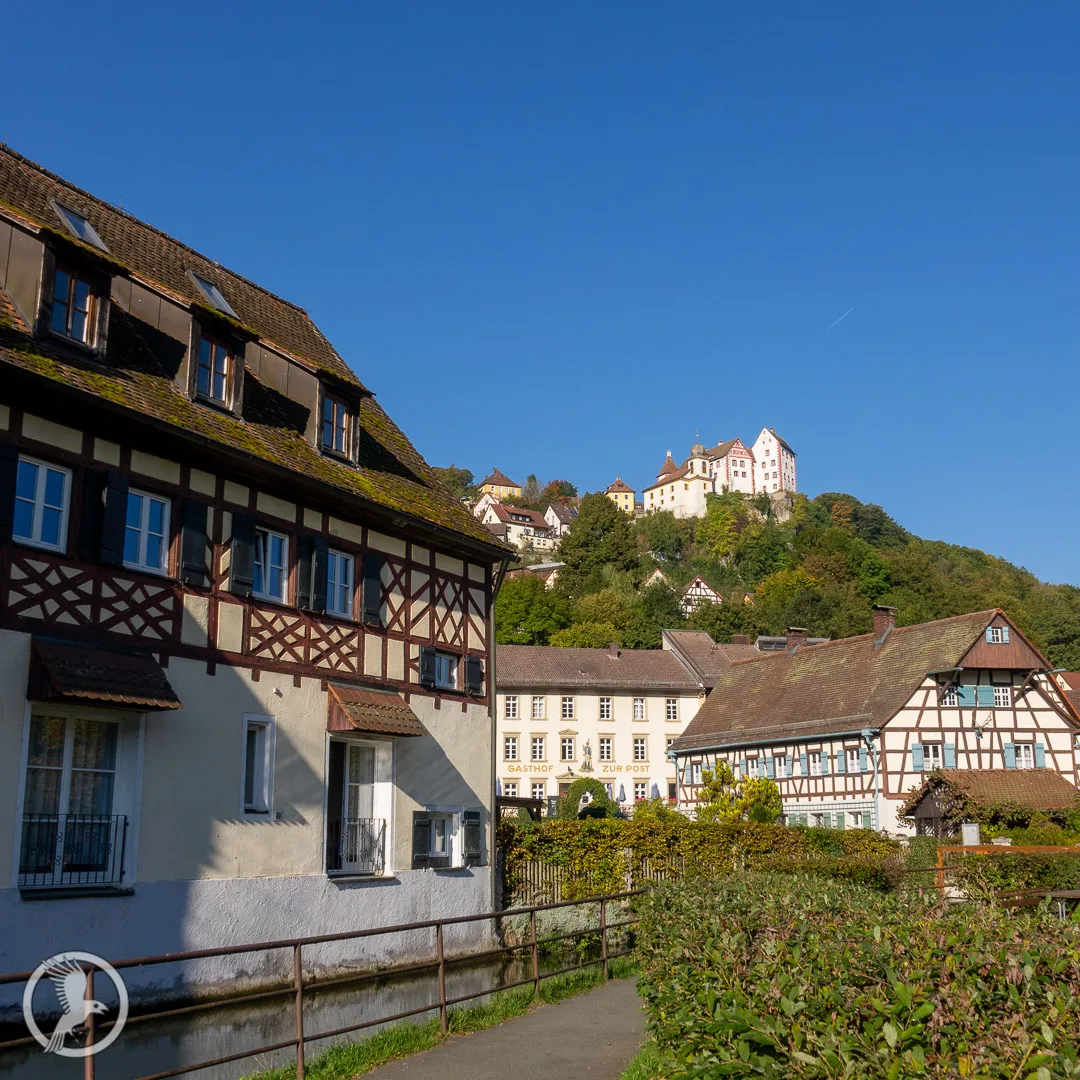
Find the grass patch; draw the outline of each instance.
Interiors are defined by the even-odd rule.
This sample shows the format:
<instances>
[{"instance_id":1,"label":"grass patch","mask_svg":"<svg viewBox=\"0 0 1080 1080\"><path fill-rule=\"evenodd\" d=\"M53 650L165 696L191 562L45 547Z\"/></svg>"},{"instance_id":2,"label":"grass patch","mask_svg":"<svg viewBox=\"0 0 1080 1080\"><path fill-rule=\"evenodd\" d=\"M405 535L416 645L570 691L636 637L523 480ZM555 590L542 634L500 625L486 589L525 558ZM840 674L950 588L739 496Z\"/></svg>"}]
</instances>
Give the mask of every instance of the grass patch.
<instances>
[{"instance_id":1,"label":"grass patch","mask_svg":"<svg viewBox=\"0 0 1080 1080\"><path fill-rule=\"evenodd\" d=\"M437 1046L450 1036L480 1031L526 1013L539 1003L554 1003L597 986L603 982L602 968L598 965L546 979L541 982L539 999L535 999L532 986L525 986L495 993L486 1003L451 1008L448 1013L449 1036L442 1036L438 1015L424 1022L405 1022L396 1024L355 1042L337 1044L306 1063L306 1080L348 1080L396 1059ZM295 1080L295 1063L283 1067L250 1073L245 1080ZM636 973L636 965L627 958L616 958L609 963L612 978L626 977ZM642 1073L642 1080L651 1074Z\"/></svg>"},{"instance_id":2,"label":"grass patch","mask_svg":"<svg viewBox=\"0 0 1080 1080\"><path fill-rule=\"evenodd\" d=\"M620 1080L657 1080L661 1075L663 1059L659 1050L655 1043L650 1040L641 1049L621 1075Z\"/></svg>"}]
</instances>

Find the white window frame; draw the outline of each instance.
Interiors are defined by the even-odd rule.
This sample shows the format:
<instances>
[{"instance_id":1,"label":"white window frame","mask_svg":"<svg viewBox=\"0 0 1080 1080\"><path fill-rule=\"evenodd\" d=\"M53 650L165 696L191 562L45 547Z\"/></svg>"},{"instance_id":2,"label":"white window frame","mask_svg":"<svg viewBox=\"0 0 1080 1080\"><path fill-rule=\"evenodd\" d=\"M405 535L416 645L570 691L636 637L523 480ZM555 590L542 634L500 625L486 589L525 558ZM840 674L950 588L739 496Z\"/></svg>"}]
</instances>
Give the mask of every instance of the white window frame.
<instances>
[{"instance_id":1,"label":"white window frame","mask_svg":"<svg viewBox=\"0 0 1080 1080\"><path fill-rule=\"evenodd\" d=\"M647 736L635 736L633 739L633 750L632 759L636 762L641 762L648 761Z\"/></svg>"},{"instance_id":2,"label":"white window frame","mask_svg":"<svg viewBox=\"0 0 1080 1080\"><path fill-rule=\"evenodd\" d=\"M787 755L778 755L773 757L774 765L774 773L776 779L789 778L788 759Z\"/></svg>"},{"instance_id":3,"label":"white window frame","mask_svg":"<svg viewBox=\"0 0 1080 1080\"><path fill-rule=\"evenodd\" d=\"M957 686L953 685L944 690L939 704L943 707L957 707L959 704L959 698Z\"/></svg>"},{"instance_id":4,"label":"white window frame","mask_svg":"<svg viewBox=\"0 0 1080 1080\"><path fill-rule=\"evenodd\" d=\"M355 555L335 549L329 549L327 563L327 595L326 613L345 618L352 618L355 593ZM346 594L346 607L336 607L336 598L343 587ZM339 575L335 575L330 568L334 565L339 568L346 567L348 572L344 574L344 580L339 580Z\"/></svg>"},{"instance_id":5,"label":"white window frame","mask_svg":"<svg viewBox=\"0 0 1080 1080\"><path fill-rule=\"evenodd\" d=\"M820 752L812 752L808 753L808 774L812 777L818 777L822 776L822 753Z\"/></svg>"},{"instance_id":6,"label":"white window frame","mask_svg":"<svg viewBox=\"0 0 1080 1080\"><path fill-rule=\"evenodd\" d=\"M648 780L644 781L634 781L634 801L644 800L648 800Z\"/></svg>"},{"instance_id":7,"label":"white window frame","mask_svg":"<svg viewBox=\"0 0 1080 1080\"><path fill-rule=\"evenodd\" d=\"M746 759L746 777L750 779L756 779L759 775L759 759L755 757Z\"/></svg>"},{"instance_id":8,"label":"white window frame","mask_svg":"<svg viewBox=\"0 0 1080 1080\"><path fill-rule=\"evenodd\" d=\"M519 761L518 753L519 749L518 736L514 735L504 736L504 761Z\"/></svg>"},{"instance_id":9,"label":"white window frame","mask_svg":"<svg viewBox=\"0 0 1080 1080\"><path fill-rule=\"evenodd\" d=\"M530 760L534 762L541 762L546 761L546 737L541 735L539 736L533 735L530 740L530 751L531 755ZM538 744L540 751L539 757L536 752Z\"/></svg>"},{"instance_id":10,"label":"white window frame","mask_svg":"<svg viewBox=\"0 0 1080 1080\"><path fill-rule=\"evenodd\" d=\"M533 695L531 702L531 713L532 719L544 719L546 716L546 697L539 695Z\"/></svg>"},{"instance_id":11,"label":"white window frame","mask_svg":"<svg viewBox=\"0 0 1080 1080\"><path fill-rule=\"evenodd\" d=\"M448 862L447 868L461 868L464 864L464 840L462 811L455 808L443 808L439 807L424 811L429 820L428 858L446 858ZM440 832L444 845L444 850L435 850L435 841Z\"/></svg>"},{"instance_id":12,"label":"white window frame","mask_svg":"<svg viewBox=\"0 0 1080 1080\"><path fill-rule=\"evenodd\" d=\"M996 685L993 687L994 701L994 708L1011 708L1013 704L1013 687L1010 685Z\"/></svg>"},{"instance_id":13,"label":"white window frame","mask_svg":"<svg viewBox=\"0 0 1080 1080\"><path fill-rule=\"evenodd\" d=\"M262 585L267 586L269 578L266 557L271 548L271 540L275 538L282 540L282 595L276 595L263 590L252 590L252 596L258 599L282 604L287 603L289 575L289 537L285 534L258 525L255 532L255 542L254 563L257 568L261 567Z\"/></svg>"},{"instance_id":14,"label":"white window frame","mask_svg":"<svg viewBox=\"0 0 1080 1080\"><path fill-rule=\"evenodd\" d=\"M516 798L518 795L518 782L508 780L503 782L503 789L504 797L511 798Z\"/></svg>"},{"instance_id":15,"label":"white window frame","mask_svg":"<svg viewBox=\"0 0 1080 1080\"><path fill-rule=\"evenodd\" d=\"M23 464L32 465L38 468L35 486L31 525L31 536L13 535L13 542L51 551L63 552L67 550L68 523L71 498L72 475L71 470L27 455L19 455L16 469ZM54 544L41 539L45 486L47 475L50 470L60 474L64 481L62 506L58 508L60 512L60 523L58 531L58 542ZM22 502L26 501L16 497L16 501Z\"/></svg>"},{"instance_id":16,"label":"white window frame","mask_svg":"<svg viewBox=\"0 0 1080 1080\"><path fill-rule=\"evenodd\" d=\"M856 773L861 771L860 762L861 761L859 748L848 748L845 752L847 772L852 773Z\"/></svg>"},{"instance_id":17,"label":"white window frame","mask_svg":"<svg viewBox=\"0 0 1080 1080\"><path fill-rule=\"evenodd\" d=\"M610 697L601 697L599 700L599 714L598 718L601 720L611 720L613 716L613 699Z\"/></svg>"},{"instance_id":18,"label":"white window frame","mask_svg":"<svg viewBox=\"0 0 1080 1080\"><path fill-rule=\"evenodd\" d=\"M575 699L571 696L563 696L561 699L561 718L565 720L571 720L575 718Z\"/></svg>"},{"instance_id":19,"label":"white window frame","mask_svg":"<svg viewBox=\"0 0 1080 1080\"><path fill-rule=\"evenodd\" d=\"M923 743L923 771L928 772L944 767L944 747L942 743Z\"/></svg>"},{"instance_id":20,"label":"white window frame","mask_svg":"<svg viewBox=\"0 0 1080 1080\"><path fill-rule=\"evenodd\" d=\"M434 658L434 680L436 689L451 690L458 690L458 672L460 659L457 655L436 650Z\"/></svg>"},{"instance_id":21,"label":"white window frame","mask_svg":"<svg viewBox=\"0 0 1080 1080\"><path fill-rule=\"evenodd\" d=\"M603 735L598 737L598 760L609 762L613 760L614 736Z\"/></svg>"},{"instance_id":22,"label":"white window frame","mask_svg":"<svg viewBox=\"0 0 1080 1080\"><path fill-rule=\"evenodd\" d=\"M576 760L576 739L572 736L562 736L560 739L560 761L565 762L571 762ZM569 757L567 752L569 749Z\"/></svg>"},{"instance_id":23,"label":"white window frame","mask_svg":"<svg viewBox=\"0 0 1080 1080\"><path fill-rule=\"evenodd\" d=\"M504 719L519 719L518 714L519 700L517 695L507 695L504 699Z\"/></svg>"},{"instance_id":24,"label":"white window frame","mask_svg":"<svg viewBox=\"0 0 1080 1080\"><path fill-rule=\"evenodd\" d=\"M533 781L531 784L532 799L546 799L547 795L547 781Z\"/></svg>"},{"instance_id":25,"label":"white window frame","mask_svg":"<svg viewBox=\"0 0 1080 1080\"><path fill-rule=\"evenodd\" d=\"M645 698L639 697L633 698L633 720L646 720L646 705Z\"/></svg>"},{"instance_id":26,"label":"white window frame","mask_svg":"<svg viewBox=\"0 0 1080 1080\"><path fill-rule=\"evenodd\" d=\"M241 733L240 804L241 817L262 820L273 819L273 794L275 735L274 717L268 715L244 713L242 717ZM253 800L249 805L247 797L249 731L257 732L255 772L252 778Z\"/></svg>"},{"instance_id":27,"label":"white window frame","mask_svg":"<svg viewBox=\"0 0 1080 1080\"><path fill-rule=\"evenodd\" d=\"M1004 643L1004 637L1003 628L999 626L993 626L989 628L990 630L989 643L996 644L1000 644Z\"/></svg>"},{"instance_id":28,"label":"white window frame","mask_svg":"<svg viewBox=\"0 0 1080 1080\"><path fill-rule=\"evenodd\" d=\"M1016 742L1014 746L1016 769L1035 769L1035 746L1034 742Z\"/></svg>"},{"instance_id":29,"label":"white window frame","mask_svg":"<svg viewBox=\"0 0 1080 1080\"><path fill-rule=\"evenodd\" d=\"M678 721L679 717L678 698L667 698L665 701L665 717L667 721Z\"/></svg>"},{"instance_id":30,"label":"white window frame","mask_svg":"<svg viewBox=\"0 0 1080 1080\"><path fill-rule=\"evenodd\" d=\"M171 499L139 489L129 489L127 497L129 501L134 497L143 499L138 530L138 559L131 561L125 559L122 564L129 569L167 576L170 540ZM162 526L163 530L161 551L163 564L157 566L146 563L146 552L149 534L148 530L150 507L152 502L160 503L163 508ZM127 533L132 528L127 523L125 512L125 532L124 543L126 548Z\"/></svg>"}]
</instances>

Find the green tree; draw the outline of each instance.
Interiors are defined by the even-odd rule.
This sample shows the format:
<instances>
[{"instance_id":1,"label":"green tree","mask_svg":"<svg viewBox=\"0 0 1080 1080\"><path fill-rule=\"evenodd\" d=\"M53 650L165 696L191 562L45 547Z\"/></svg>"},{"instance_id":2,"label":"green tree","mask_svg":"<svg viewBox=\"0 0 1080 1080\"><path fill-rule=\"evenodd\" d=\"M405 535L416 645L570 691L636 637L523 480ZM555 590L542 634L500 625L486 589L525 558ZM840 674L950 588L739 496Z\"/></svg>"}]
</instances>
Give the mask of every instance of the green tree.
<instances>
[{"instance_id":1,"label":"green tree","mask_svg":"<svg viewBox=\"0 0 1080 1080\"><path fill-rule=\"evenodd\" d=\"M661 646L662 629L680 629L686 622L677 594L666 584L657 582L642 591L638 605L637 616L623 633L622 642L629 648L657 648Z\"/></svg>"},{"instance_id":2,"label":"green tree","mask_svg":"<svg viewBox=\"0 0 1080 1080\"><path fill-rule=\"evenodd\" d=\"M611 586L581 597L573 604L573 622L578 623L590 623L611 624L620 632L625 631L634 621L638 614L637 598Z\"/></svg>"},{"instance_id":3,"label":"green tree","mask_svg":"<svg viewBox=\"0 0 1080 1080\"><path fill-rule=\"evenodd\" d=\"M536 474L528 474L524 487L522 491L521 504L526 507L534 509L538 508L541 496L540 486Z\"/></svg>"},{"instance_id":4,"label":"green tree","mask_svg":"<svg viewBox=\"0 0 1080 1080\"><path fill-rule=\"evenodd\" d=\"M583 497L577 518L571 530L559 543L559 557L565 564L558 581L561 590L572 596L595 590L589 588L590 578L594 585L599 581L601 572L605 567L615 571L630 571L638 566L637 549L630 519L616 507L614 503L601 493L592 493Z\"/></svg>"},{"instance_id":5,"label":"green tree","mask_svg":"<svg viewBox=\"0 0 1080 1080\"><path fill-rule=\"evenodd\" d=\"M551 646L583 648L603 648L612 643L621 644L620 633L612 623L604 623L590 622L586 623L577 623L552 633L548 642Z\"/></svg>"},{"instance_id":6,"label":"green tree","mask_svg":"<svg viewBox=\"0 0 1080 1080\"><path fill-rule=\"evenodd\" d=\"M697 528L697 539L717 560L727 560L733 553L739 533L740 525L745 521L746 513L742 497L734 493L726 493L720 496L712 495L708 496L706 502L706 514L699 522Z\"/></svg>"},{"instance_id":7,"label":"green tree","mask_svg":"<svg viewBox=\"0 0 1080 1080\"><path fill-rule=\"evenodd\" d=\"M452 464L448 467L434 467L433 471L444 488L458 501L474 497L477 490L473 473L469 469L459 468Z\"/></svg>"},{"instance_id":8,"label":"green tree","mask_svg":"<svg viewBox=\"0 0 1080 1080\"><path fill-rule=\"evenodd\" d=\"M673 563L679 561L691 539L691 535L688 521L679 519L670 511L659 511L647 515L641 519L640 529L645 548L658 563Z\"/></svg>"},{"instance_id":9,"label":"green tree","mask_svg":"<svg viewBox=\"0 0 1080 1080\"><path fill-rule=\"evenodd\" d=\"M719 760L715 769L702 769L702 785L698 790L698 806L696 815L697 821L710 822L725 822L738 820L741 816L741 809L738 804L738 788L732 768L727 762Z\"/></svg>"},{"instance_id":10,"label":"green tree","mask_svg":"<svg viewBox=\"0 0 1080 1080\"><path fill-rule=\"evenodd\" d=\"M564 502L579 495L577 487L568 481L555 479L548 482L543 488L540 494L540 500L545 506L552 503Z\"/></svg>"},{"instance_id":11,"label":"green tree","mask_svg":"<svg viewBox=\"0 0 1080 1080\"><path fill-rule=\"evenodd\" d=\"M546 588L542 580L529 574L506 579L499 592L494 608L496 643L504 644L546 645L554 633L570 625L569 605L565 599Z\"/></svg>"},{"instance_id":12,"label":"green tree","mask_svg":"<svg viewBox=\"0 0 1080 1080\"><path fill-rule=\"evenodd\" d=\"M782 803L778 785L768 777L746 778L741 784L740 797L742 816L746 820L774 825L780 818L782 811Z\"/></svg>"},{"instance_id":13,"label":"green tree","mask_svg":"<svg viewBox=\"0 0 1080 1080\"><path fill-rule=\"evenodd\" d=\"M754 635L757 631L756 612L755 608L743 602L741 595L734 595L720 604L705 603L701 605L689 615L687 622L689 628L706 632L717 642L730 642L733 635L738 634Z\"/></svg>"},{"instance_id":14,"label":"green tree","mask_svg":"<svg viewBox=\"0 0 1080 1080\"><path fill-rule=\"evenodd\" d=\"M572 782L567 791L559 800L556 810L556 818L566 820L572 820L578 818L578 809L581 798L587 792L591 798L587 816L615 818L618 813L618 805L609 797L603 784L596 779L583 777Z\"/></svg>"}]
</instances>

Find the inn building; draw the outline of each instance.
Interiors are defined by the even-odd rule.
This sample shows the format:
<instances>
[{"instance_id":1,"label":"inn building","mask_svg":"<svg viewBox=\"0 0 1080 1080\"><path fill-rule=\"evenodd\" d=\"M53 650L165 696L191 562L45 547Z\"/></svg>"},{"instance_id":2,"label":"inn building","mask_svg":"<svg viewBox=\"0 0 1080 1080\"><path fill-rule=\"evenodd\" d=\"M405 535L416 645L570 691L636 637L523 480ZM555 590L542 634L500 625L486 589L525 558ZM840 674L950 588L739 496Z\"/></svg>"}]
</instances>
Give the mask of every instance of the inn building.
<instances>
[{"instance_id":1,"label":"inn building","mask_svg":"<svg viewBox=\"0 0 1080 1080\"><path fill-rule=\"evenodd\" d=\"M991 610L904 627L895 626L895 609L877 607L872 634L809 645L803 630L790 629L783 648L732 664L716 676L707 699L670 750L678 771L678 806L693 813L704 771L726 760L739 778L766 776L777 781L787 822L836 828L857 827L902 831L911 827L897 820L897 808L935 770L1050 770L1076 786L1080 715L1068 697L1069 685L1002 610Z\"/></svg>"},{"instance_id":2,"label":"inn building","mask_svg":"<svg viewBox=\"0 0 1080 1080\"><path fill-rule=\"evenodd\" d=\"M303 310L6 149L0 148L0 862L0 971L32 968L49 952L76 944L109 957L143 955L390 924L489 910L494 743L491 607L508 551L443 490L418 452ZM329 966L363 957L362 942L324 953Z\"/></svg>"}]
</instances>

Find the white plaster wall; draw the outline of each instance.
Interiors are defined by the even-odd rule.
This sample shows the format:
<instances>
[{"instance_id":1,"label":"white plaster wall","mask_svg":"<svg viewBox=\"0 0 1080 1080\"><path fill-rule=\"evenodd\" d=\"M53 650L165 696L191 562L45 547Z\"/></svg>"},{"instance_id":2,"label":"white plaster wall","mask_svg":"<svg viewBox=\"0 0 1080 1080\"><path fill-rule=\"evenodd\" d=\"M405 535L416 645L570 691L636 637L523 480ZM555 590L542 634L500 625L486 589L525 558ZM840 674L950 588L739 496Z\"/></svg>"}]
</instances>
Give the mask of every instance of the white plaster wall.
<instances>
[{"instance_id":1,"label":"white plaster wall","mask_svg":"<svg viewBox=\"0 0 1080 1080\"><path fill-rule=\"evenodd\" d=\"M14 847L17 839L17 815L22 753L22 744L26 715L26 691L31 638L28 634L0 630L0 883L8 884L15 857ZM5 925L0 919L0 928Z\"/></svg>"}]
</instances>

